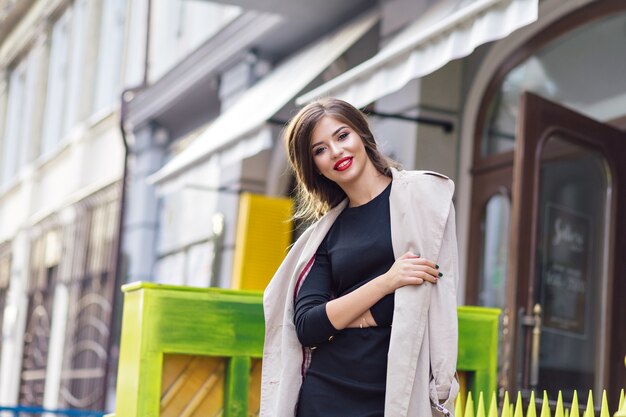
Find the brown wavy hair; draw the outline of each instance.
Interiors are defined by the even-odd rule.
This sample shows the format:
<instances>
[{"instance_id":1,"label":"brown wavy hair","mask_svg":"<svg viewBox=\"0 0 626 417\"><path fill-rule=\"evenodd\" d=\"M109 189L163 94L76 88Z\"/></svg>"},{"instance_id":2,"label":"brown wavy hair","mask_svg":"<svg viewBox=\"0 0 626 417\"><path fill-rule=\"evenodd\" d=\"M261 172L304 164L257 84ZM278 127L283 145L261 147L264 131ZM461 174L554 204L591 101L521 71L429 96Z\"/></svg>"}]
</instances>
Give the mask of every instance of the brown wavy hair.
<instances>
[{"instance_id":1,"label":"brown wavy hair","mask_svg":"<svg viewBox=\"0 0 626 417\"><path fill-rule=\"evenodd\" d=\"M346 198L345 192L333 181L317 173L310 145L313 132L319 121L325 116L329 116L347 125L360 136L365 147L366 152L377 171L391 178L391 167L400 168L400 164L386 156L379 151L366 116L359 110L345 101L333 98L328 98L315 101L302 108L289 122L284 132L284 139L290 163L296 177L296 189L297 209L294 217L305 221L318 219Z\"/></svg>"}]
</instances>

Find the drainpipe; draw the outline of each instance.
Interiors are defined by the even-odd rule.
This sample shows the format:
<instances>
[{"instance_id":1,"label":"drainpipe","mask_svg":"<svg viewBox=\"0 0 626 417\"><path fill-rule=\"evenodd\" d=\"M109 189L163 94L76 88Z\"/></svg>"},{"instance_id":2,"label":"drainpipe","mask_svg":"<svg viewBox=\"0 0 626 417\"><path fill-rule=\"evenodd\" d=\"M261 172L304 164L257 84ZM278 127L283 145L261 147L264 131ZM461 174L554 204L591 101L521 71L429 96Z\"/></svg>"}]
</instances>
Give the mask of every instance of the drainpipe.
<instances>
[{"instance_id":1,"label":"drainpipe","mask_svg":"<svg viewBox=\"0 0 626 417\"><path fill-rule=\"evenodd\" d=\"M129 88L123 90L121 96L119 127L124 149L124 162L121 183L117 232L116 246L113 251L114 259L112 259L113 275L114 279L112 301L112 308L109 323L109 328L110 332L107 349L108 358L104 378L105 384L104 394L105 406L109 387L109 378L111 373L116 371L111 369L110 362L112 348L114 344L114 340L119 338L117 332L113 333L117 311L116 307L120 293L120 288L124 280L122 276L124 270L123 255L123 233L125 217L125 209L127 188L129 157L131 151L129 145L125 126L127 118L128 108L128 104L137 93L145 89L148 85L150 51L151 29L152 0L147 0L145 49L143 78L139 85Z\"/></svg>"}]
</instances>

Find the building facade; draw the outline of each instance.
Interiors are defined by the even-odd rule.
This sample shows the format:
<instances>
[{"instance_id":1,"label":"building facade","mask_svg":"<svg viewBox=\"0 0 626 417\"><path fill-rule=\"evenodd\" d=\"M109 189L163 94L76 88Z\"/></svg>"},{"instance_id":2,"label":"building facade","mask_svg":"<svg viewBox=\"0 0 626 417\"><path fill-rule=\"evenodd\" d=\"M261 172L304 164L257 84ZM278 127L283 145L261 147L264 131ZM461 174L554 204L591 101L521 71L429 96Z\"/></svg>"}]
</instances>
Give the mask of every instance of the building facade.
<instances>
[{"instance_id":1,"label":"building facade","mask_svg":"<svg viewBox=\"0 0 626 417\"><path fill-rule=\"evenodd\" d=\"M0 317L3 322L0 375L0 404L22 403L112 409L112 400L89 403L90 384L102 385L115 353L111 346L115 265L122 265L118 283L143 280L182 285L262 289L300 228L287 222L294 182L281 141L282 127L301 105L321 96L335 95L365 109L382 149L409 169L430 169L449 175L457 184L455 197L461 266L458 303L501 307L500 388L562 390L568 402L573 390L608 389L611 400L626 383L624 367L626 309L620 299L626 292L624 253L626 245L624 170L626 115L626 4L619 0L410 0L284 1L217 0L5 1L0 21L0 127L2 138L0 178ZM122 217L121 238L113 227ZM121 242L121 258L117 259L116 243Z\"/></svg>"},{"instance_id":2,"label":"building facade","mask_svg":"<svg viewBox=\"0 0 626 417\"><path fill-rule=\"evenodd\" d=\"M189 136L168 139L166 163L147 178L161 200L158 242L155 277L161 281L195 285L194 255L181 253L194 232L210 238L211 216L221 213L223 237L219 273L203 280L202 284L233 286L238 265L228 251L237 251L235 214L239 197L227 190L249 191L268 196L290 196L292 182L280 140L281 125L303 104L321 96L338 96L366 109L382 148L409 168L438 170L457 181L456 201L462 270L458 302L503 308L499 382L503 389L563 391L569 401L574 390L608 389L613 400L626 378L622 365L626 351L623 328L626 312L620 298L626 291L622 278L624 192L619 189L624 173L619 157L624 154L625 86L624 24L626 5L620 1L457 1L423 2L395 0L372 3L346 2L342 10L320 3L314 7L298 1L281 4L230 0L216 3L241 7L240 19L253 12L278 18L241 50L250 54L215 70L218 109L211 121ZM221 33L229 33L229 25L215 35L214 55L225 56ZM297 18L325 16L311 28ZM206 254L204 268L218 257Z\"/></svg>"},{"instance_id":3,"label":"building facade","mask_svg":"<svg viewBox=\"0 0 626 417\"><path fill-rule=\"evenodd\" d=\"M121 84L133 81L133 72L141 77L142 62L133 63L126 52L130 3L124 0L104 1L80 0L70 1L7 0L0 2L0 267L0 320L2 331L0 342L0 405L11 406L17 404L56 408L105 409L107 379L113 379L110 350L111 343L121 176L123 171L124 151L119 126Z\"/></svg>"}]
</instances>

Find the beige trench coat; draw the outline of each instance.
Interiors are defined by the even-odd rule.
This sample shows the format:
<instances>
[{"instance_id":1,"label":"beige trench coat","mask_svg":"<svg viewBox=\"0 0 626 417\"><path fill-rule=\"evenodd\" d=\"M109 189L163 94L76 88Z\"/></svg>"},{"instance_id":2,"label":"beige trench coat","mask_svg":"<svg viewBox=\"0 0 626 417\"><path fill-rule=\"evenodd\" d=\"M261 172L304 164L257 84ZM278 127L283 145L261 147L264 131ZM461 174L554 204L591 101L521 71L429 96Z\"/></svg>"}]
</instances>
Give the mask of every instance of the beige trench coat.
<instances>
[{"instance_id":1,"label":"beige trench coat","mask_svg":"<svg viewBox=\"0 0 626 417\"><path fill-rule=\"evenodd\" d=\"M385 417L420 417L441 415L431 407L431 400L443 404L452 414L453 405L459 386L455 377L458 339L456 297L458 266L454 208L452 202L454 183L443 175L428 171L394 171L390 200L391 235L394 255L396 259L409 250L437 263L444 275L436 284L425 283L418 286L405 286L395 291L395 303L388 359L385 404ZM345 200L305 231L292 248L264 292L265 336L262 370L261 405L260 417L293 417L303 376L303 349L297 338L293 319L296 282L310 270L314 254L336 218L346 205Z\"/></svg>"}]
</instances>

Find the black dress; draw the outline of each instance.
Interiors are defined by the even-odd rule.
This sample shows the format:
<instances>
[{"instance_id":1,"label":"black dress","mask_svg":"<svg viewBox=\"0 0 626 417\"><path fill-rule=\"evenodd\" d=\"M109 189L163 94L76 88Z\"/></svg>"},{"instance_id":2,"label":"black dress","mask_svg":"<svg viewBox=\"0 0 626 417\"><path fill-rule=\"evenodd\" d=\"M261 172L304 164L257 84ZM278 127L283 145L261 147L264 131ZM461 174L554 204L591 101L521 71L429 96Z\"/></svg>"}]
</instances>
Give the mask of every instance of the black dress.
<instances>
[{"instance_id":1,"label":"black dress","mask_svg":"<svg viewBox=\"0 0 626 417\"><path fill-rule=\"evenodd\" d=\"M391 239L389 208L390 183L382 193L364 205L343 209L317 251L315 261L298 294L295 307L295 323L298 336L303 346L312 347L312 360L303 382L298 401L297 417L384 417L384 405L387 361L394 302L393 294L387 295L370 309L378 327L350 328L337 331L329 321L325 308L328 301L346 294L389 270L394 261Z\"/></svg>"}]
</instances>

